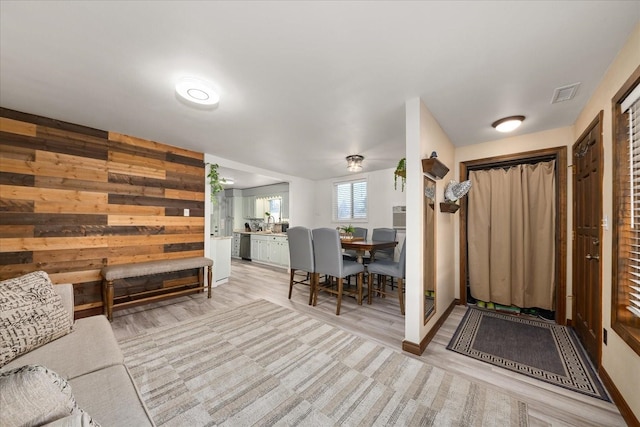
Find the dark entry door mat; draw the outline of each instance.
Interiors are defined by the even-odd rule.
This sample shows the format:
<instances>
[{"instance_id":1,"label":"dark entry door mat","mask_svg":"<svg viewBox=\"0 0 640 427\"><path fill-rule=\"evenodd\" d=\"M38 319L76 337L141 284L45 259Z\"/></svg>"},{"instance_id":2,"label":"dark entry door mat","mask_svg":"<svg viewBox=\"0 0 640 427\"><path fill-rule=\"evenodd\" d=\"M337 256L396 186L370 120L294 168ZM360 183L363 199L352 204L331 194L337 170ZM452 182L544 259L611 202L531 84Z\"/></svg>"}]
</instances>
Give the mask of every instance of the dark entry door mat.
<instances>
[{"instance_id":1,"label":"dark entry door mat","mask_svg":"<svg viewBox=\"0 0 640 427\"><path fill-rule=\"evenodd\" d=\"M572 330L568 327L524 317L502 314L470 307L458 327L447 348L458 353L574 391L607 401L611 401L606 390L601 383L591 363Z\"/></svg>"}]
</instances>

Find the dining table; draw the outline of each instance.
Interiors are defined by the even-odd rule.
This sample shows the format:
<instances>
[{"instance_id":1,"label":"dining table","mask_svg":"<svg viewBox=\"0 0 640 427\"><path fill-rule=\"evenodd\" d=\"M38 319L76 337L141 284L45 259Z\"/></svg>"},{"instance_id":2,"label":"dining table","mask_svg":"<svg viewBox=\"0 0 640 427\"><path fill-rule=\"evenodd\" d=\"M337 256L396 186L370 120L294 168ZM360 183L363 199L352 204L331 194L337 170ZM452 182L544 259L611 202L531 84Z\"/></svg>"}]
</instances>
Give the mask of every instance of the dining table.
<instances>
[{"instance_id":1,"label":"dining table","mask_svg":"<svg viewBox=\"0 0 640 427\"><path fill-rule=\"evenodd\" d=\"M357 260L359 263L363 263L363 257L365 252L369 252L371 261L372 263L375 259L375 252L379 250L393 248L399 243L395 241L377 241L352 238L354 239L341 239L341 245L343 249L351 250L355 250L357 256Z\"/></svg>"}]
</instances>

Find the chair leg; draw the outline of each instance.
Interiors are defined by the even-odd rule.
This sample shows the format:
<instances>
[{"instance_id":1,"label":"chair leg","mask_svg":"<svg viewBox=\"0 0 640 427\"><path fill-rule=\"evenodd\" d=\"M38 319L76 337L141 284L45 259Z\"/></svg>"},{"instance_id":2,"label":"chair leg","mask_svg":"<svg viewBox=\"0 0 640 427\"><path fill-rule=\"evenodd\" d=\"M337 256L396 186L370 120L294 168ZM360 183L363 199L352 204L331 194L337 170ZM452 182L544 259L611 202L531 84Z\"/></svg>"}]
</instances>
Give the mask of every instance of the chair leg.
<instances>
[{"instance_id":1,"label":"chair leg","mask_svg":"<svg viewBox=\"0 0 640 427\"><path fill-rule=\"evenodd\" d=\"M291 268L290 273L290 283L289 290L288 299L291 299L294 279L295 270Z\"/></svg>"},{"instance_id":2,"label":"chair leg","mask_svg":"<svg viewBox=\"0 0 640 427\"><path fill-rule=\"evenodd\" d=\"M313 286L313 291L312 289L313 296L312 306L316 306L317 302L317 298L319 290L319 283L317 283L317 284ZM315 273L313 274L318 274L316 273ZM320 277L318 276L317 276L318 278Z\"/></svg>"},{"instance_id":3,"label":"chair leg","mask_svg":"<svg viewBox=\"0 0 640 427\"><path fill-rule=\"evenodd\" d=\"M387 276L385 275L378 275L378 287L380 291L379 294L382 298L385 298L386 294L386 286Z\"/></svg>"},{"instance_id":4,"label":"chair leg","mask_svg":"<svg viewBox=\"0 0 640 427\"><path fill-rule=\"evenodd\" d=\"M404 285L403 283L403 279L399 277L397 280L397 284L399 303L402 316L403 315L405 315L405 310L403 294L403 289Z\"/></svg>"},{"instance_id":5,"label":"chair leg","mask_svg":"<svg viewBox=\"0 0 640 427\"><path fill-rule=\"evenodd\" d=\"M343 289L343 278L339 277L341 278L337 278L338 288L337 300L337 304L336 315L339 315L341 306Z\"/></svg>"},{"instance_id":6,"label":"chair leg","mask_svg":"<svg viewBox=\"0 0 640 427\"><path fill-rule=\"evenodd\" d=\"M309 278L310 284L309 305L315 305L314 299L317 286L318 286L319 278L319 274L317 273L311 273L310 276L310 280Z\"/></svg>"},{"instance_id":7,"label":"chair leg","mask_svg":"<svg viewBox=\"0 0 640 427\"><path fill-rule=\"evenodd\" d=\"M372 304L372 296L373 276L372 274L368 274L368 303L369 305Z\"/></svg>"},{"instance_id":8,"label":"chair leg","mask_svg":"<svg viewBox=\"0 0 640 427\"><path fill-rule=\"evenodd\" d=\"M364 274L362 273L358 273L357 278L358 299L358 305L362 305L363 293L363 284Z\"/></svg>"}]
</instances>

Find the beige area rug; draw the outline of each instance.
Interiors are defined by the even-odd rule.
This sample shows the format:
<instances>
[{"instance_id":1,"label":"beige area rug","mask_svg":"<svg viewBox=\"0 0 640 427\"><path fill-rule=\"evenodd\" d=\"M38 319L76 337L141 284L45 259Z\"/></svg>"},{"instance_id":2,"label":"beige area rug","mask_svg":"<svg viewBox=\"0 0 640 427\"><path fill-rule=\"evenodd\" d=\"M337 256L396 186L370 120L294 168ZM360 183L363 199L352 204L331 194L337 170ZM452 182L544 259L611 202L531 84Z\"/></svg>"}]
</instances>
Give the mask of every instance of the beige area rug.
<instances>
[{"instance_id":1,"label":"beige area rug","mask_svg":"<svg viewBox=\"0 0 640 427\"><path fill-rule=\"evenodd\" d=\"M527 405L502 392L477 384L389 348L362 338L299 313L259 299L249 304L150 330L140 335L119 341L127 364L157 425L162 426L273 426L387 426L528 426Z\"/></svg>"}]
</instances>

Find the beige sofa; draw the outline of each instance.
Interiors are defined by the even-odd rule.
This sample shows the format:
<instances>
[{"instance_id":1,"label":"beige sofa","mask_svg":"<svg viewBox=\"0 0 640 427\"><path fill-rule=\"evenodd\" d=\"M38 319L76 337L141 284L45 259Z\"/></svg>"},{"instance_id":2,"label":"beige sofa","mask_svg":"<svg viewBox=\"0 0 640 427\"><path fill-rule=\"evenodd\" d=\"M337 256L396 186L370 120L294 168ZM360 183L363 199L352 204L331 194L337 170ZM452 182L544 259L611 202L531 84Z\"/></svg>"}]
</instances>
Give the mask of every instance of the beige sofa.
<instances>
[{"instance_id":1,"label":"beige sofa","mask_svg":"<svg viewBox=\"0 0 640 427\"><path fill-rule=\"evenodd\" d=\"M119 347L107 318L101 315L76 320L72 332L31 351L13 360L1 368L1 372L27 365L42 365L68 380L78 406L91 415L95 421L104 427L115 426L154 426L152 419L128 370L124 364L124 357ZM57 285L53 289L61 296L65 309L73 315L73 285Z\"/></svg>"}]
</instances>

